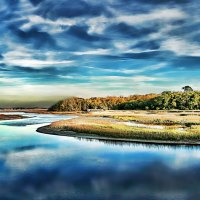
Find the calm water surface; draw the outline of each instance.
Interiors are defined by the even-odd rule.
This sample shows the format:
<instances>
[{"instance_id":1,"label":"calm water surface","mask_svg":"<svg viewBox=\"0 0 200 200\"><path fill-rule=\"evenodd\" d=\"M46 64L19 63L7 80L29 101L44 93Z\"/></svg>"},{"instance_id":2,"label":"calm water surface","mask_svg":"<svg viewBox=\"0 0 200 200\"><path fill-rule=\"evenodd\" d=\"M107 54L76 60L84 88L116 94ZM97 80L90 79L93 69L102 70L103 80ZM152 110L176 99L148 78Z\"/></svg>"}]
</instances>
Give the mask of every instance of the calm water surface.
<instances>
[{"instance_id":1,"label":"calm water surface","mask_svg":"<svg viewBox=\"0 0 200 200\"><path fill-rule=\"evenodd\" d=\"M94 141L81 140L74 138L48 135L37 133L36 130L39 127L60 119L68 119L72 116L67 116L36 114L28 114L20 113L32 118L0 122L0 200L54 200L81 199L85 200L108 199L159 200L200 200L200 148L196 147L190 148L182 146L178 147L157 146L136 144L104 143L99 141Z\"/></svg>"}]
</instances>

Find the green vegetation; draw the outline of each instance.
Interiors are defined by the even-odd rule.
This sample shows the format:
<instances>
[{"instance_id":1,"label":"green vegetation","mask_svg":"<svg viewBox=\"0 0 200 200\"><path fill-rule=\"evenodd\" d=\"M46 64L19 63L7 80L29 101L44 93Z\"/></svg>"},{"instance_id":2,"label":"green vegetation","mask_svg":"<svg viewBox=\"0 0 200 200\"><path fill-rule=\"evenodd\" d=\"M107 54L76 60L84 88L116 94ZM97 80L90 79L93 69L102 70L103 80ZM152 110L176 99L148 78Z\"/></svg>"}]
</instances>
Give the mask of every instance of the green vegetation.
<instances>
[{"instance_id":1,"label":"green vegetation","mask_svg":"<svg viewBox=\"0 0 200 200\"><path fill-rule=\"evenodd\" d=\"M119 108L117 109L130 110L169 110L173 109L184 110L196 110L200 109L200 92L198 91L189 91L187 92L164 92L160 95L152 99L132 101L123 103L117 107Z\"/></svg>"},{"instance_id":2,"label":"green vegetation","mask_svg":"<svg viewBox=\"0 0 200 200\"><path fill-rule=\"evenodd\" d=\"M118 97L114 96L106 97L95 97L87 99L75 97L68 98L64 100L60 101L51 107L50 106L49 111L86 111L89 109L117 110L171 110L175 109L180 110L196 110L200 109L200 91L195 91L189 86L182 87L185 92L175 92L165 91L160 94L132 95L128 97L124 97L122 96Z\"/></svg>"},{"instance_id":3,"label":"green vegetation","mask_svg":"<svg viewBox=\"0 0 200 200\"><path fill-rule=\"evenodd\" d=\"M189 86L184 86L182 89L185 91L183 92L193 91L193 89Z\"/></svg>"},{"instance_id":4,"label":"green vegetation","mask_svg":"<svg viewBox=\"0 0 200 200\"><path fill-rule=\"evenodd\" d=\"M58 102L49 108L49 111L85 111L89 109L102 109L107 110L114 109L118 109L118 106L123 103L133 101L139 100L150 99L154 98L159 95L155 94L147 94L145 95L132 95L128 97L124 97L122 96L118 97L114 96L104 97L94 97L87 99L80 98L76 97L71 97L64 100Z\"/></svg>"}]
</instances>

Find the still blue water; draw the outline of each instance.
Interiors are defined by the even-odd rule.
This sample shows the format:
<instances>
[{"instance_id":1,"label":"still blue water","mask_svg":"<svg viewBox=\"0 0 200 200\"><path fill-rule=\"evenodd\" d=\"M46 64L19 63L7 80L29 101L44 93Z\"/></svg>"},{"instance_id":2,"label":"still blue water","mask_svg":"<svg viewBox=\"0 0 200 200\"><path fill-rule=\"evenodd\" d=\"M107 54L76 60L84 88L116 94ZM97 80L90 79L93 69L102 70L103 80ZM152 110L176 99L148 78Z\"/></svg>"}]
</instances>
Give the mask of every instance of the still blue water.
<instances>
[{"instance_id":1,"label":"still blue water","mask_svg":"<svg viewBox=\"0 0 200 200\"><path fill-rule=\"evenodd\" d=\"M87 200L106 199L161 200L200 200L200 148L182 146L176 147L119 143L106 143L95 140L89 141L68 137L47 135L35 132L37 128L60 119L68 119L72 116L33 114L27 114L21 113L31 118L21 119L23 120L0 121L0 200L52 200L81 199Z\"/></svg>"}]
</instances>

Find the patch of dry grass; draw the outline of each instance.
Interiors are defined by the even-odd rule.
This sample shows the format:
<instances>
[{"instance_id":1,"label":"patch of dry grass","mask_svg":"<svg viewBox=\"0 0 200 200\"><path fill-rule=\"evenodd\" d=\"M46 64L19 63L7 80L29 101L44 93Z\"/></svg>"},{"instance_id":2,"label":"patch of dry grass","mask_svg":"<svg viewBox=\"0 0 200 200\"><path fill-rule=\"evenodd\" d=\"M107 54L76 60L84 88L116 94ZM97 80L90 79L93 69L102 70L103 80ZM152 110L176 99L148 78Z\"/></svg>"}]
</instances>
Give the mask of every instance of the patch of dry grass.
<instances>
[{"instance_id":1,"label":"patch of dry grass","mask_svg":"<svg viewBox=\"0 0 200 200\"><path fill-rule=\"evenodd\" d=\"M195 125L200 125L200 111L172 111L124 111L104 111L106 112L97 113L96 116L103 116L125 121L132 121L144 124L153 125L175 126L183 126L188 123ZM92 114L95 115L95 114L96 113Z\"/></svg>"},{"instance_id":2,"label":"patch of dry grass","mask_svg":"<svg viewBox=\"0 0 200 200\"><path fill-rule=\"evenodd\" d=\"M200 128L199 126L195 126L191 128L188 128L184 131L179 130L171 128L166 128L162 130L137 127L129 126L126 125L121 123L121 121L112 119L104 118L105 119L100 118L88 117L79 117L79 118L61 121L52 123L50 126L51 128L67 131L73 131L79 133L93 134L99 136L117 138L141 139L146 140L155 140L178 141L199 141L200 139Z\"/></svg>"}]
</instances>

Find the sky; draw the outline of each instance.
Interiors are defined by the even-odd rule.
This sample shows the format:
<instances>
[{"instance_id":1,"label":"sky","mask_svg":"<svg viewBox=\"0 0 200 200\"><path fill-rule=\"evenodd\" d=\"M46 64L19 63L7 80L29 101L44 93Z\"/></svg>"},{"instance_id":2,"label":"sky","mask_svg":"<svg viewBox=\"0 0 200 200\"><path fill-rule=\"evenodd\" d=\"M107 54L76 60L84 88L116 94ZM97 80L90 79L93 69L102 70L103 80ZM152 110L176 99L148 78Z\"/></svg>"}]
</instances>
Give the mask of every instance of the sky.
<instances>
[{"instance_id":1,"label":"sky","mask_svg":"<svg viewBox=\"0 0 200 200\"><path fill-rule=\"evenodd\" d=\"M0 7L0 107L10 105L29 105L48 105L57 100L69 96L78 96L83 97L138 94L153 93L159 93L167 90L178 91L185 85L189 85L198 91L200 83L200 3L196 0L103 0L99 1L91 0L0 0Z\"/></svg>"}]
</instances>

